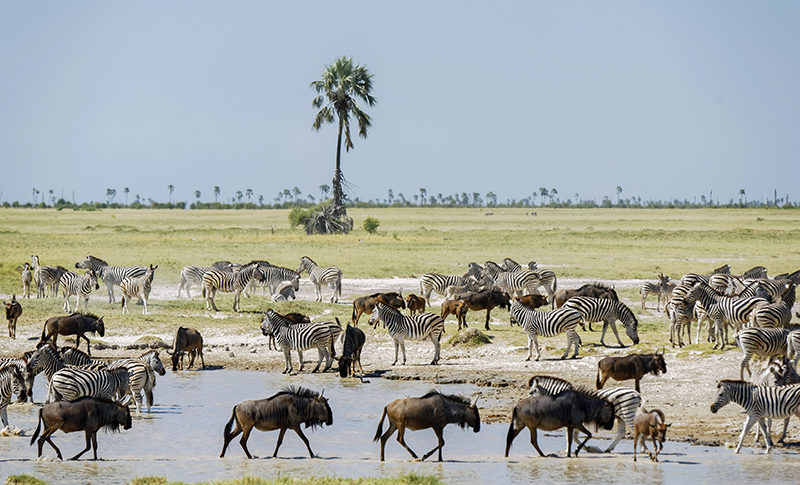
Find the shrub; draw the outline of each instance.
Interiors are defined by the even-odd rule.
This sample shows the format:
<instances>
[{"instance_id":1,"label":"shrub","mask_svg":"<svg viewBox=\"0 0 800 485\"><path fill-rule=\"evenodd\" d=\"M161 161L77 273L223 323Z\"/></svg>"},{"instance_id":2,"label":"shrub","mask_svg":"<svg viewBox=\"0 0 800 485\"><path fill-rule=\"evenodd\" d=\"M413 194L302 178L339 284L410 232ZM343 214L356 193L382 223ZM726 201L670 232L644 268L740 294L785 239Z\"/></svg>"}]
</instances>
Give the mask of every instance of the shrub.
<instances>
[{"instance_id":1,"label":"shrub","mask_svg":"<svg viewBox=\"0 0 800 485\"><path fill-rule=\"evenodd\" d=\"M378 228L380 224L378 219L370 216L365 219L363 224L363 228L370 234L376 233Z\"/></svg>"}]
</instances>

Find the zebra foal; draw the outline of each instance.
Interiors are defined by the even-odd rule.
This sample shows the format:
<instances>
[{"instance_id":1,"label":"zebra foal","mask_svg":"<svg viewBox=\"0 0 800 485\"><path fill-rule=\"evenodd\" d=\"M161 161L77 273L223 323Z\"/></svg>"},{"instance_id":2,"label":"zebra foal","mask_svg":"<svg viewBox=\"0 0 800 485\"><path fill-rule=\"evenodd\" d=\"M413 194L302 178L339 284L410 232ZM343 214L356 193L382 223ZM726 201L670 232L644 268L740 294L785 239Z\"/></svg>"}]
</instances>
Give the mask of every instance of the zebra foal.
<instances>
[{"instance_id":1,"label":"zebra foal","mask_svg":"<svg viewBox=\"0 0 800 485\"><path fill-rule=\"evenodd\" d=\"M331 267L321 268L312 260L306 256L301 257L301 263L296 272L299 276L304 270L308 273L311 281L315 286L315 301L322 301L321 290L321 284L327 284L333 291L331 298L331 303L337 303L338 299L341 295L342 275L342 271L336 267Z\"/></svg>"},{"instance_id":2,"label":"zebra foal","mask_svg":"<svg viewBox=\"0 0 800 485\"><path fill-rule=\"evenodd\" d=\"M581 314L576 310L565 308L543 312L532 310L515 300L511 300L510 308L511 317L527 332L529 344L526 362L531 359L534 346L537 352L536 362L541 359L541 351L536 337L553 337L563 333L567 333L567 347L561 359L565 359L569 355L570 348L574 345L575 351L571 358L577 357L581 343L581 339L576 330L581 321Z\"/></svg>"},{"instance_id":3,"label":"zebra foal","mask_svg":"<svg viewBox=\"0 0 800 485\"><path fill-rule=\"evenodd\" d=\"M144 304L143 315L149 314L147 307L147 303L151 289L154 272L158 265L154 266L151 263L144 276L135 278L126 278L121 282L120 287L122 294L122 300L123 314L129 313L128 304L131 298L141 298Z\"/></svg>"},{"instance_id":4,"label":"zebra foal","mask_svg":"<svg viewBox=\"0 0 800 485\"><path fill-rule=\"evenodd\" d=\"M375 326L380 319L385 323L387 330L394 342L395 350L395 359L392 365L396 365L398 358L398 348L402 350L403 358L402 366L406 364L405 340L425 340L429 337L434 346L434 355L431 365L438 364L440 357L440 341L441 335L444 331L444 320L438 315L431 313L419 313L412 316L406 316L390 306L377 301L368 323Z\"/></svg>"}]
</instances>

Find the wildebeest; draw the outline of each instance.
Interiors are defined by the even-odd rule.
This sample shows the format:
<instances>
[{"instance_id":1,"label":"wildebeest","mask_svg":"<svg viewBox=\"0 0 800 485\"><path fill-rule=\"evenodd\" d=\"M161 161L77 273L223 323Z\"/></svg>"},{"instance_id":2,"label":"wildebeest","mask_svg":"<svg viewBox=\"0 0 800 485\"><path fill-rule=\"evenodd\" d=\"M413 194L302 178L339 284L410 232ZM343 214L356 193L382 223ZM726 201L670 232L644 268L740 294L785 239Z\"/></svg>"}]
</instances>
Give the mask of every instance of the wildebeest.
<instances>
[{"instance_id":1,"label":"wildebeest","mask_svg":"<svg viewBox=\"0 0 800 485\"><path fill-rule=\"evenodd\" d=\"M363 369L360 362L361 351L365 340L365 335L363 331L355 327L348 324L344 334L344 338L342 355L339 359L338 363L340 376L345 377L355 373L355 365L358 364L359 369L363 374Z\"/></svg>"},{"instance_id":2,"label":"wildebeest","mask_svg":"<svg viewBox=\"0 0 800 485\"><path fill-rule=\"evenodd\" d=\"M442 462L442 449L445 443L443 436L443 430L446 425L451 423L458 424L462 429L469 425L476 434L480 429L480 418L477 406L477 398L472 402L460 396L443 394L436 391L431 391L421 397L398 399L385 406L373 442L381 441L380 460L384 461L385 444L394 432L398 430L397 440L411 455L415 459L419 458L404 441L404 435L406 428L413 431L432 428L438 439L438 445L420 459L424 460L438 450L438 461ZM389 420L389 427L385 434L382 430L384 418L388 416Z\"/></svg>"},{"instance_id":3,"label":"wildebeest","mask_svg":"<svg viewBox=\"0 0 800 485\"><path fill-rule=\"evenodd\" d=\"M63 459L60 451L52 441L50 436L60 429L66 433L84 430L86 438L86 448L69 460L76 460L92 447L94 454L94 460L97 460L97 443L96 434L99 429L104 428L112 432L118 432L121 424L126 431L132 427L132 421L129 407L115 402L105 402L89 397L85 397L71 402L65 401L45 404L39 411L38 425L30 443L32 445L39 435L42 423L46 426L38 442L38 457L41 457L44 441L48 442L56 452L59 459Z\"/></svg>"},{"instance_id":4,"label":"wildebeest","mask_svg":"<svg viewBox=\"0 0 800 485\"><path fill-rule=\"evenodd\" d=\"M356 327L362 314L371 314L374 309L376 302L381 302L396 309L406 309L406 304L400 293L396 292L391 292L387 293L375 293L371 295L357 298L353 300L352 321Z\"/></svg>"},{"instance_id":5,"label":"wildebeest","mask_svg":"<svg viewBox=\"0 0 800 485\"><path fill-rule=\"evenodd\" d=\"M567 457L571 456L571 449L573 438L573 430L577 429L588 436L580 443L576 451L575 457L592 436L591 432L583 424L592 421L604 429L609 430L613 428L615 417L613 405L608 401L585 394L570 390L566 390L555 396L541 395L524 399L517 403L513 411L506 442L505 457L507 457L514 439L525 427L529 428L531 436L531 443L541 456L545 456L539 447L537 438L538 430L551 431L565 427L567 428Z\"/></svg>"},{"instance_id":6,"label":"wildebeest","mask_svg":"<svg viewBox=\"0 0 800 485\"><path fill-rule=\"evenodd\" d=\"M231 418L224 428L224 443L220 458L224 457L228 445L233 438L243 432L240 443L248 459L252 457L247 447L247 441L253 428L263 431L280 430L279 438L272 458L276 457L287 429L294 430L307 447L310 457L315 457L306 438L299 425L304 424L306 428L333 424L333 414L327 400L319 393L300 387L289 387L267 399L245 401L233 407ZM234 421L237 427L231 431Z\"/></svg>"},{"instance_id":7,"label":"wildebeest","mask_svg":"<svg viewBox=\"0 0 800 485\"><path fill-rule=\"evenodd\" d=\"M202 350L203 348L203 339L200 333L196 329L181 327L178 330L175 338L172 353L168 349L166 353L171 354L173 372L177 371L179 367L183 371L183 355L189 353L189 363L188 368L192 367L197 353L200 357L203 371L205 368Z\"/></svg>"},{"instance_id":8,"label":"wildebeest","mask_svg":"<svg viewBox=\"0 0 800 485\"><path fill-rule=\"evenodd\" d=\"M475 311L486 310L485 330L490 330L489 325L490 312L494 307L499 306L503 309L509 310L510 295L507 292L491 290L484 290L476 292L469 292L462 295L460 299L465 303L470 310Z\"/></svg>"},{"instance_id":9,"label":"wildebeest","mask_svg":"<svg viewBox=\"0 0 800 485\"><path fill-rule=\"evenodd\" d=\"M661 373L666 373L667 369L663 351L662 349L661 353L657 352L653 354L633 354L622 357L605 357L598 362L598 367L596 383L597 389L602 389L604 385L609 378L619 381L634 379L636 392L640 392L640 381L644 375L651 373L657 376Z\"/></svg>"},{"instance_id":10,"label":"wildebeest","mask_svg":"<svg viewBox=\"0 0 800 485\"><path fill-rule=\"evenodd\" d=\"M640 434L642 437L642 445L650 457L651 461L658 462L658 455L662 448L667 429L672 425L666 423L665 416L661 410L657 409L651 411L637 416L634 421L634 461L637 461L636 456L636 452L638 445L638 441ZM651 453L646 446L646 440L648 437L652 439L655 452Z\"/></svg>"},{"instance_id":11,"label":"wildebeest","mask_svg":"<svg viewBox=\"0 0 800 485\"><path fill-rule=\"evenodd\" d=\"M76 335L75 348L79 347L80 338L86 339L88 354L91 355L89 338L84 335L86 332L97 333L103 338L105 332L103 318L92 314L82 314L77 312L67 316L59 316L50 318L45 322L41 338L40 343L47 342L52 336L52 346L57 349L57 339L58 335Z\"/></svg>"},{"instance_id":12,"label":"wildebeest","mask_svg":"<svg viewBox=\"0 0 800 485\"><path fill-rule=\"evenodd\" d=\"M16 330L16 324L18 319L22 313L22 307L20 303L16 301L15 295L13 295L11 302L8 303L3 300L5 307L8 324L9 337L15 340Z\"/></svg>"},{"instance_id":13,"label":"wildebeest","mask_svg":"<svg viewBox=\"0 0 800 485\"><path fill-rule=\"evenodd\" d=\"M463 328L467 328L466 320L465 318L468 311L468 308L466 304L463 300L444 300L441 304L441 317L444 321L448 315L455 315L458 323L458 330L461 330L463 324Z\"/></svg>"},{"instance_id":14,"label":"wildebeest","mask_svg":"<svg viewBox=\"0 0 800 485\"><path fill-rule=\"evenodd\" d=\"M561 308L568 299L577 296L588 296L598 298L604 298L619 301L619 299L613 287L603 283L596 282L584 285L577 289L573 290L560 290L555 293L554 297L554 301L557 308ZM591 322L589 322L589 330L592 331Z\"/></svg>"},{"instance_id":15,"label":"wildebeest","mask_svg":"<svg viewBox=\"0 0 800 485\"><path fill-rule=\"evenodd\" d=\"M408 295L405 299L407 307L409 310L409 314L412 315L419 313L423 313L426 307L426 303L425 299L416 295L412 293Z\"/></svg>"}]
</instances>

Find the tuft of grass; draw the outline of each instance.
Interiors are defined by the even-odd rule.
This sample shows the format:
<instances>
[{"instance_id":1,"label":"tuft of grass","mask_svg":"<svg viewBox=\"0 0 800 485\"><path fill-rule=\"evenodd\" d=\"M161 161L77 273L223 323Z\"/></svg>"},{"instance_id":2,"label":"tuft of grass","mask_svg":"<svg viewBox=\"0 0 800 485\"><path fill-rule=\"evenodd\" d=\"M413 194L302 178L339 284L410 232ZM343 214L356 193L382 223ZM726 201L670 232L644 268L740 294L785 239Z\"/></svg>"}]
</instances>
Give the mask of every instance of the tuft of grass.
<instances>
[{"instance_id":1,"label":"tuft of grass","mask_svg":"<svg viewBox=\"0 0 800 485\"><path fill-rule=\"evenodd\" d=\"M395 477L372 477L350 478L324 476L326 477L281 477L274 479L268 479L246 476L238 479L206 482L202 482L196 485L291 485L299 484L316 485L439 485L443 483L439 478L429 475L419 475L413 472ZM129 485L188 485L184 482L169 481L164 477L137 477L130 480Z\"/></svg>"},{"instance_id":2,"label":"tuft of grass","mask_svg":"<svg viewBox=\"0 0 800 485\"><path fill-rule=\"evenodd\" d=\"M45 482L32 476L23 474L24 475L12 475L8 477L4 483L4 485L49 485Z\"/></svg>"}]
</instances>

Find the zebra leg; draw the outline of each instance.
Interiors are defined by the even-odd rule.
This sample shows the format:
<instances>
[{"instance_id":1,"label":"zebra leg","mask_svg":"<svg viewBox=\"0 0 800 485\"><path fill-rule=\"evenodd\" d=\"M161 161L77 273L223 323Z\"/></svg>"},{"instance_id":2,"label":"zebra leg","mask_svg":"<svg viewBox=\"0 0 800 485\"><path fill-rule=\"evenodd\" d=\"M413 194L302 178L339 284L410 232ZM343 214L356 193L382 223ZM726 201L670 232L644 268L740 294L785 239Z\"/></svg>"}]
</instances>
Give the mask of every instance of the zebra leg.
<instances>
[{"instance_id":1,"label":"zebra leg","mask_svg":"<svg viewBox=\"0 0 800 485\"><path fill-rule=\"evenodd\" d=\"M400 337L402 338L398 339L400 348L402 352L403 356L403 360L402 365L406 365L406 351L405 346L404 337Z\"/></svg>"},{"instance_id":2,"label":"zebra leg","mask_svg":"<svg viewBox=\"0 0 800 485\"><path fill-rule=\"evenodd\" d=\"M784 443L787 435L789 422L790 417L786 417L784 421L784 428L780 438L777 443ZM770 427L770 431L771 433L771 429Z\"/></svg>"},{"instance_id":3,"label":"zebra leg","mask_svg":"<svg viewBox=\"0 0 800 485\"><path fill-rule=\"evenodd\" d=\"M624 438L625 434L626 426L625 422L622 418L618 417L616 418L618 431L616 436L614 440L608 447L605 451L605 453L609 453L614 450L618 443Z\"/></svg>"},{"instance_id":4,"label":"zebra leg","mask_svg":"<svg viewBox=\"0 0 800 485\"><path fill-rule=\"evenodd\" d=\"M745 350L743 359L740 366L740 380L744 380L744 370L747 369L749 375L752 376L752 373L750 369L749 362L752 356L752 352L746 351Z\"/></svg>"},{"instance_id":5,"label":"zebra leg","mask_svg":"<svg viewBox=\"0 0 800 485\"><path fill-rule=\"evenodd\" d=\"M435 354L433 359L431 363L431 365L437 365L440 357L440 335L438 336L431 334L430 338L434 346Z\"/></svg>"},{"instance_id":6,"label":"zebra leg","mask_svg":"<svg viewBox=\"0 0 800 485\"><path fill-rule=\"evenodd\" d=\"M130 314L127 304L128 299L126 297L124 293L123 292L122 299L122 311L123 315L127 313Z\"/></svg>"},{"instance_id":7,"label":"zebra leg","mask_svg":"<svg viewBox=\"0 0 800 485\"><path fill-rule=\"evenodd\" d=\"M766 448L765 453L770 453L773 447L773 444L771 436L771 418L770 421L770 427L767 426L765 418L762 417L758 423L764 436L766 444Z\"/></svg>"},{"instance_id":8,"label":"zebra leg","mask_svg":"<svg viewBox=\"0 0 800 485\"><path fill-rule=\"evenodd\" d=\"M147 306L147 298L145 297L142 298L144 305L143 315L148 315L149 313Z\"/></svg>"},{"instance_id":9,"label":"zebra leg","mask_svg":"<svg viewBox=\"0 0 800 485\"><path fill-rule=\"evenodd\" d=\"M753 417L755 416L748 415L743 426L742 434L741 432L738 443L734 453L738 454L740 452L744 439L749 432L753 425L754 425L760 420Z\"/></svg>"},{"instance_id":10,"label":"zebra leg","mask_svg":"<svg viewBox=\"0 0 800 485\"><path fill-rule=\"evenodd\" d=\"M621 348L625 348L626 346L621 342L615 322L615 321L612 316L612 318L604 323L603 334L604 335L607 327L610 326Z\"/></svg>"},{"instance_id":11,"label":"zebra leg","mask_svg":"<svg viewBox=\"0 0 800 485\"><path fill-rule=\"evenodd\" d=\"M286 345L283 349L285 360L285 368L283 372L285 374L290 373L293 369L291 361L291 357L290 348ZM302 358L301 360L301 365L302 363Z\"/></svg>"},{"instance_id":12,"label":"zebra leg","mask_svg":"<svg viewBox=\"0 0 800 485\"><path fill-rule=\"evenodd\" d=\"M304 362L302 350L299 347L297 350L300 365L299 366L299 372L303 371L304 367Z\"/></svg>"},{"instance_id":13,"label":"zebra leg","mask_svg":"<svg viewBox=\"0 0 800 485\"><path fill-rule=\"evenodd\" d=\"M395 350L395 359L393 363L392 362L392 366L396 365L398 360L399 342L398 338L393 338L394 342Z\"/></svg>"}]
</instances>

